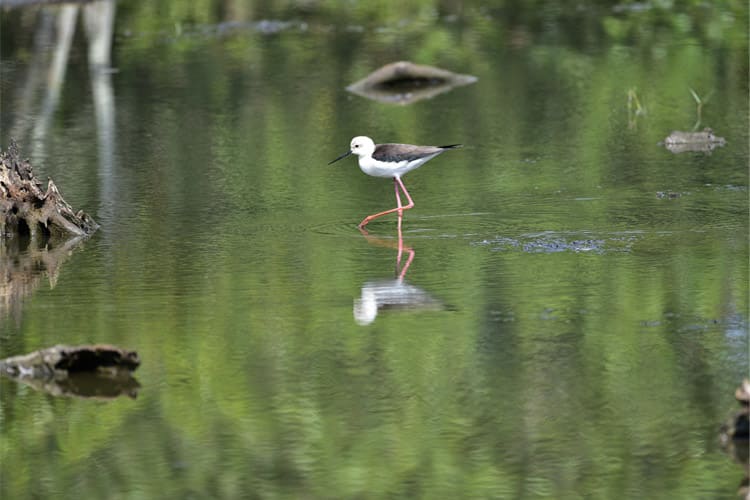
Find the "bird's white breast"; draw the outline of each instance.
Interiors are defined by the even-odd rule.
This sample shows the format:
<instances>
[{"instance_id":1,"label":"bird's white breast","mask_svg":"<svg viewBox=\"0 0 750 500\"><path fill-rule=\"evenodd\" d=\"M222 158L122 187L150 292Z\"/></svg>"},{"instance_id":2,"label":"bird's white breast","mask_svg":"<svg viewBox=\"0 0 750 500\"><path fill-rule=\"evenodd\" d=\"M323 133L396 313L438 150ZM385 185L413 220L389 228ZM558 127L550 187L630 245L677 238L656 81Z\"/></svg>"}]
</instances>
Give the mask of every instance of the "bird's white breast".
<instances>
[{"instance_id":1,"label":"bird's white breast","mask_svg":"<svg viewBox=\"0 0 750 500\"><path fill-rule=\"evenodd\" d=\"M376 160L370 156L366 157L359 157L359 163L360 169L365 173L370 176L391 178L397 176L401 176L410 171L418 167L436 155L430 156L410 161L405 160L398 162L384 162Z\"/></svg>"},{"instance_id":2,"label":"bird's white breast","mask_svg":"<svg viewBox=\"0 0 750 500\"><path fill-rule=\"evenodd\" d=\"M368 175L378 177L384 177L388 178L400 175L405 172L409 162L405 160L400 162L383 162L376 160L371 157L359 157L359 165L361 170Z\"/></svg>"}]
</instances>

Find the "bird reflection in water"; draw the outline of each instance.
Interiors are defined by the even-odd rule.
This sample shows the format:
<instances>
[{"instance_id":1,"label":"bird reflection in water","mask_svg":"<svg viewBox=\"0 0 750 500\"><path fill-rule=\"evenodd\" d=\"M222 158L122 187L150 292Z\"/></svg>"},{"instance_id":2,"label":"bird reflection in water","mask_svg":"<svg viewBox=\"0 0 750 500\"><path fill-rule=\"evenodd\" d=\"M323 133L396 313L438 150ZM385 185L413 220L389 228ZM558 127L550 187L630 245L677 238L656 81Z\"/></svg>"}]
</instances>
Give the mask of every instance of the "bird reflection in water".
<instances>
[{"instance_id":1,"label":"bird reflection in water","mask_svg":"<svg viewBox=\"0 0 750 500\"><path fill-rule=\"evenodd\" d=\"M395 279L390 279L371 281L364 283L361 289L361 297L354 300L353 312L355 321L361 325L369 325L376 319L378 312L386 310L442 310L444 305L425 291L418 287L407 283L404 278L415 256L415 251L409 246L404 246L401 228L402 216L399 212L397 231L397 242L372 236L362 227L360 231L369 243L378 246L397 249Z\"/></svg>"}]
</instances>

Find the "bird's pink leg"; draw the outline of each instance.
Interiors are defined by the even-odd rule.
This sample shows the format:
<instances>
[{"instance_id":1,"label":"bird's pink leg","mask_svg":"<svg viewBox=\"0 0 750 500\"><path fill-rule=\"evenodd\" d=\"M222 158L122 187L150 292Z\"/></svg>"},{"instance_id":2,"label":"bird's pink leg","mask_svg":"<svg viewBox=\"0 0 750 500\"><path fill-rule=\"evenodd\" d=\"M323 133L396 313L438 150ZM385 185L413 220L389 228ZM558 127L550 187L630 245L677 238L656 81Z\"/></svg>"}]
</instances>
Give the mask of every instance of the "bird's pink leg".
<instances>
[{"instance_id":1,"label":"bird's pink leg","mask_svg":"<svg viewBox=\"0 0 750 500\"><path fill-rule=\"evenodd\" d=\"M400 178L396 177L395 180L397 181L401 188L403 192L406 196L408 200L409 204L403 207L404 210L413 208L414 204L414 202L413 201Z\"/></svg>"},{"instance_id":2,"label":"bird's pink leg","mask_svg":"<svg viewBox=\"0 0 750 500\"><path fill-rule=\"evenodd\" d=\"M394 176L395 183L397 183L396 189L397 190L399 186L406 196L409 203L405 206L401 206L400 198L397 191L397 195L398 207L368 216L357 226L361 229L371 221L382 216L395 212L401 213L405 210L413 208L414 203L400 178Z\"/></svg>"},{"instance_id":3,"label":"bird's pink leg","mask_svg":"<svg viewBox=\"0 0 750 500\"><path fill-rule=\"evenodd\" d=\"M413 260L415 255L415 251L412 248L408 247L405 249L408 253L408 257L406 262L402 268L400 274L399 272L398 279L402 281Z\"/></svg>"},{"instance_id":4,"label":"bird's pink leg","mask_svg":"<svg viewBox=\"0 0 750 500\"><path fill-rule=\"evenodd\" d=\"M399 208L399 216L401 216L403 212L401 209L402 207L399 191L399 187L395 177L394 179L394 186L395 194L397 202L397 208Z\"/></svg>"},{"instance_id":5,"label":"bird's pink leg","mask_svg":"<svg viewBox=\"0 0 750 500\"><path fill-rule=\"evenodd\" d=\"M401 255L402 255L403 247L402 241L401 232L403 213L401 200L400 196L398 183L394 177L394 186L395 194L397 202L397 208L399 208L398 215L398 221L397 225L398 235L398 244L397 265L400 265Z\"/></svg>"},{"instance_id":6,"label":"bird's pink leg","mask_svg":"<svg viewBox=\"0 0 750 500\"><path fill-rule=\"evenodd\" d=\"M398 230L398 249L396 271L398 275L398 280L403 280L406 273L414 258L415 251L410 247L404 248L403 243L401 227L401 221L402 217L399 213ZM402 268L401 263L402 254L404 250L409 254L406 262Z\"/></svg>"}]
</instances>

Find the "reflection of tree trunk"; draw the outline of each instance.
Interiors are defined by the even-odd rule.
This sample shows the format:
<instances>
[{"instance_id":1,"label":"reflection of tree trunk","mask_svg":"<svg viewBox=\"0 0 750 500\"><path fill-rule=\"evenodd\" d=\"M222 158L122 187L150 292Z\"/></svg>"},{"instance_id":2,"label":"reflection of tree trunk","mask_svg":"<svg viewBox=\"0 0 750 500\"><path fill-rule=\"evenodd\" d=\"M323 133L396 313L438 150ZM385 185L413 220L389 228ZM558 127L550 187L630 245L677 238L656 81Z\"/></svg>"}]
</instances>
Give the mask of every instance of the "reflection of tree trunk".
<instances>
[{"instance_id":1,"label":"reflection of tree trunk","mask_svg":"<svg viewBox=\"0 0 750 500\"><path fill-rule=\"evenodd\" d=\"M98 138L100 169L99 176L102 181L102 197L107 200L113 191L111 184L115 145L114 98L111 77L111 53L116 5L115 0L101 0L84 4L80 9L78 5L64 5L40 9L40 19L35 38L32 61L29 65L25 81L19 88L23 89L19 97L18 118L12 129L10 136L24 143L28 131L32 128L32 159L37 160L45 157L45 142L54 114L58 107L75 29L78 11L82 9L85 29L88 40L88 55ZM35 102L43 94L42 102L37 112ZM54 47L50 58L50 47Z\"/></svg>"},{"instance_id":2,"label":"reflection of tree trunk","mask_svg":"<svg viewBox=\"0 0 750 500\"><path fill-rule=\"evenodd\" d=\"M115 3L111 0L102 0L84 5L84 19L86 31L89 42L89 48L88 52L89 60L89 64L92 68L109 69L111 57L111 48L113 33L113 28L115 13Z\"/></svg>"},{"instance_id":3,"label":"reflection of tree trunk","mask_svg":"<svg viewBox=\"0 0 750 500\"><path fill-rule=\"evenodd\" d=\"M48 56L48 47L52 45L56 15L52 10L42 9L39 14L39 21L35 32L33 50L23 83L16 86L18 90L16 120L12 127L10 136L23 141L34 120L34 102L44 83L45 74L49 65Z\"/></svg>"},{"instance_id":4,"label":"reflection of tree trunk","mask_svg":"<svg viewBox=\"0 0 750 500\"><path fill-rule=\"evenodd\" d=\"M90 73L97 127L99 166L100 191L103 202L108 203L113 199L115 193L113 178L115 142L115 114L114 97L111 78L111 49L116 6L114 0L103 0L89 4L84 7L84 21L89 44L88 55Z\"/></svg>"},{"instance_id":5,"label":"reflection of tree trunk","mask_svg":"<svg viewBox=\"0 0 750 500\"><path fill-rule=\"evenodd\" d=\"M57 36L53 58L49 70L46 85L46 93L42 108L36 120L33 131L34 156L38 158L44 156L44 139L47 135L51 119L58 105L62 85L64 81L71 44L74 32L78 7L74 5L66 5L59 8L59 13L57 21Z\"/></svg>"}]
</instances>

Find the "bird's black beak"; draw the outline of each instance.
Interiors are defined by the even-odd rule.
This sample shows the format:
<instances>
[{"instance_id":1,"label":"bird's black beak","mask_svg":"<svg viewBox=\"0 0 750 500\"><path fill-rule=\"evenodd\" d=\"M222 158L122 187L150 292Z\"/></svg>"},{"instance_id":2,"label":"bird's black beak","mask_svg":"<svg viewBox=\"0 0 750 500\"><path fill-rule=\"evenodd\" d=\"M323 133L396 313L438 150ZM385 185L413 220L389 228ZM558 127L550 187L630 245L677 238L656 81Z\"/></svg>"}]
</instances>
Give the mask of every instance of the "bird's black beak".
<instances>
[{"instance_id":1,"label":"bird's black beak","mask_svg":"<svg viewBox=\"0 0 750 500\"><path fill-rule=\"evenodd\" d=\"M351 150L345 153L328 163L328 165L330 165L352 154L352 152Z\"/></svg>"}]
</instances>

